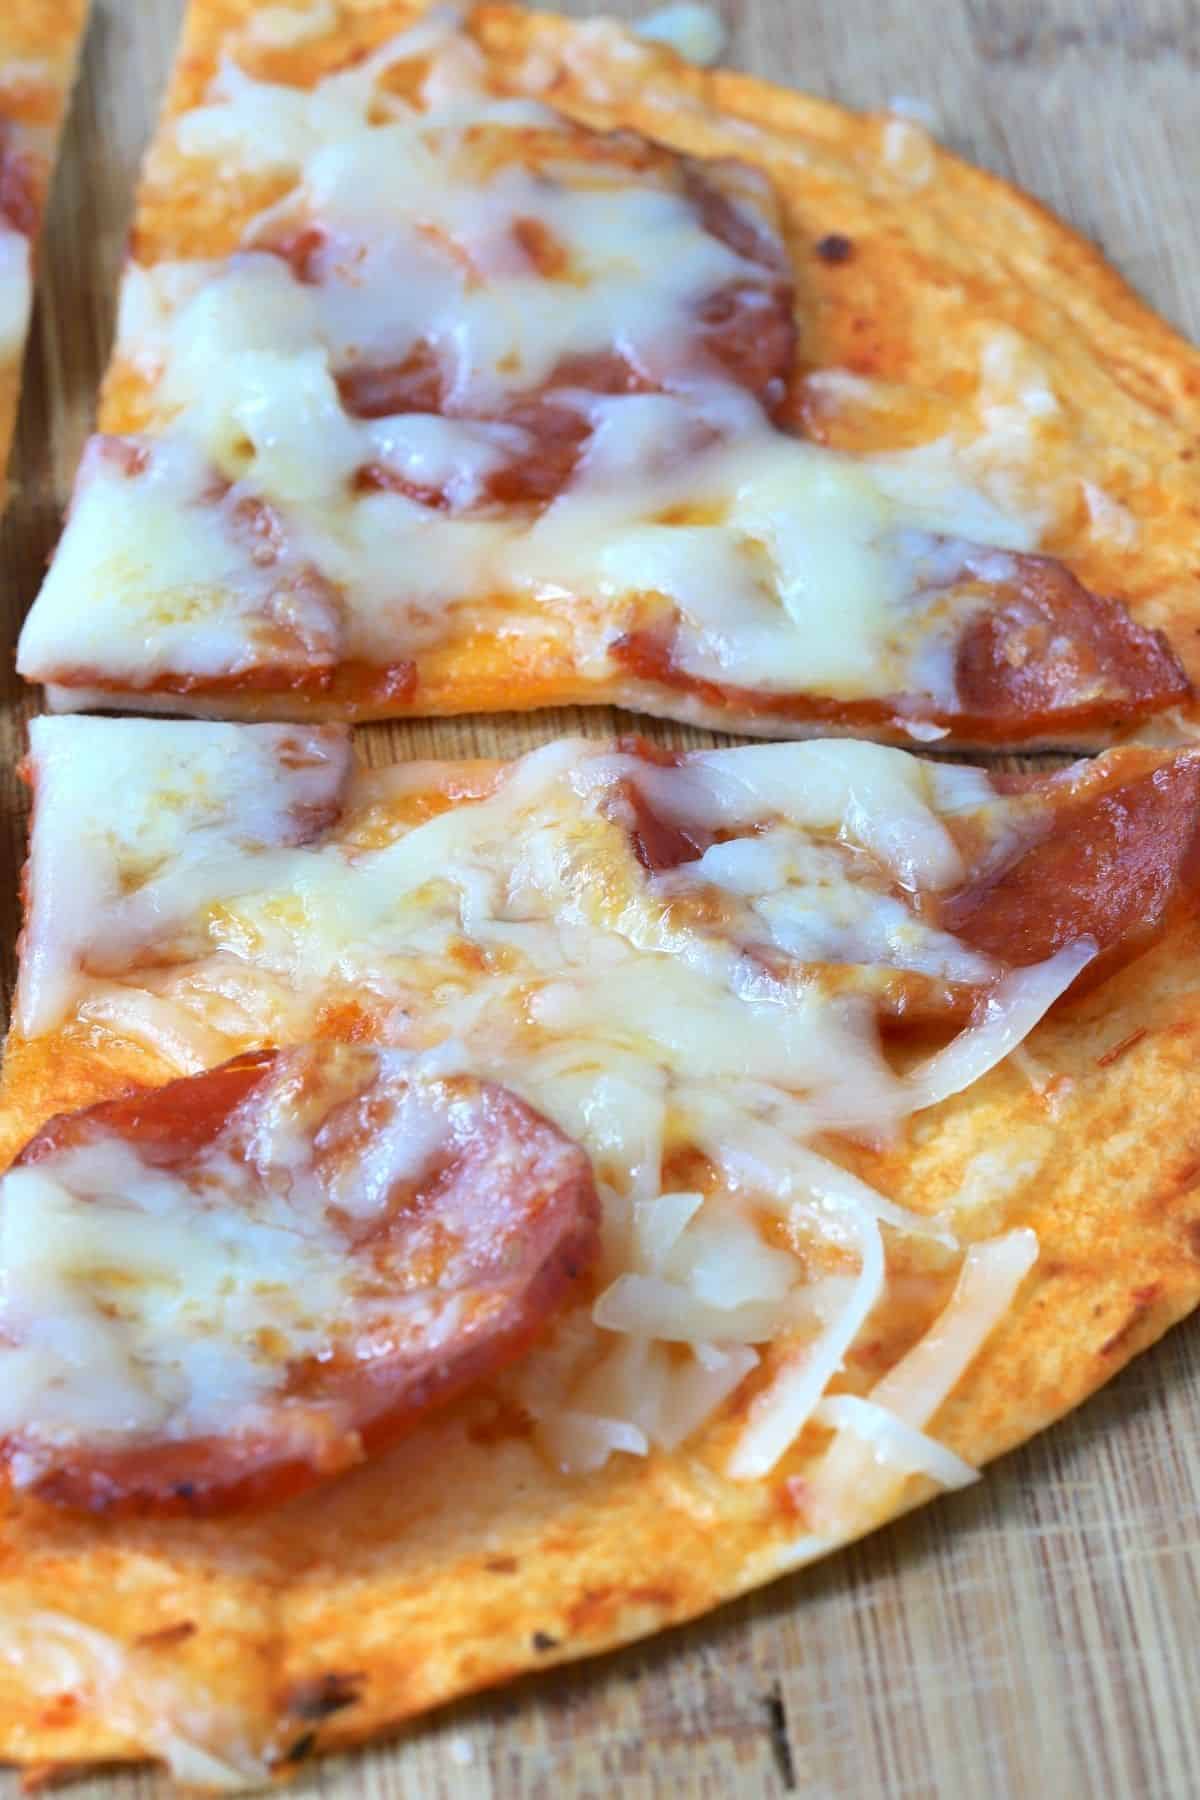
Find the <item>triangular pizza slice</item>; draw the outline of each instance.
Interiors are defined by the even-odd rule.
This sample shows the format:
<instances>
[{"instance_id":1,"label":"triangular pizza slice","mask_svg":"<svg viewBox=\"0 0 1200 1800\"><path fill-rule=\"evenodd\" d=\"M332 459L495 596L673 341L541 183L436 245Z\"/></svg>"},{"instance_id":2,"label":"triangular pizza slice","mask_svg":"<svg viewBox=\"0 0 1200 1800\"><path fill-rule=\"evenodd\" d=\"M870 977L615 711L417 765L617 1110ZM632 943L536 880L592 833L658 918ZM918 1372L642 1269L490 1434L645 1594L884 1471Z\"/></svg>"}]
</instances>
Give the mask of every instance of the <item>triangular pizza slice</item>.
<instances>
[{"instance_id":1,"label":"triangular pizza slice","mask_svg":"<svg viewBox=\"0 0 1200 1800\"><path fill-rule=\"evenodd\" d=\"M977 213L967 174L948 157L930 162L937 203L894 166L875 126L759 86L691 73L667 51L611 31L482 6L465 19L392 0L290 13L197 0L141 192L113 363L62 541L22 637L18 667L63 709L114 706L226 716L347 719L608 702L770 737L843 732L901 742L983 745L1104 744L1152 721L1176 733L1192 704L1191 574L1178 540L1190 353L1127 297L1099 323L1023 307L1024 335L1003 317L1074 240L1045 223L1016 275L995 262L1034 221L1010 195ZM1074 410L1079 359L1114 370L1136 355L1150 367L1139 387L1110 381L1099 409ZM1137 495L1119 502L1105 458L1117 438L1146 465ZM1151 382L1179 391L1171 424L1143 416ZM841 203L868 215L851 240L824 225Z\"/></svg>"}]
</instances>

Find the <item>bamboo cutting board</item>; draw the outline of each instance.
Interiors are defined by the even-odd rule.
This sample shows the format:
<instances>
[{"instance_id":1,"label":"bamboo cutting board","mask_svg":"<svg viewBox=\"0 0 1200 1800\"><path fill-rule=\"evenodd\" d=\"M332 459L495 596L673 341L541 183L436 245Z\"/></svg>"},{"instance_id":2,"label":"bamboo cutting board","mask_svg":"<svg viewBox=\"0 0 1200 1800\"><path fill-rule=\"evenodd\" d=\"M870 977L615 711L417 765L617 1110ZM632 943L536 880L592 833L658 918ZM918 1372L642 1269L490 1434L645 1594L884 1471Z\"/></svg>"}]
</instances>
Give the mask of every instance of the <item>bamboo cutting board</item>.
<instances>
[{"instance_id":1,"label":"bamboo cutting board","mask_svg":"<svg viewBox=\"0 0 1200 1800\"><path fill-rule=\"evenodd\" d=\"M980 1487L932 1506L836 1558L653 1643L450 1709L388 1748L316 1767L292 1792L389 1800L549 1800L553 1797L780 1795L886 1800L988 1796L1188 1796L1200 1793L1200 1327L1183 1326L1076 1416L997 1467ZM903 0L888 12L874 0L723 0L734 63L865 108L903 97L931 107L943 142L1020 182L1086 232L1170 320L1200 338L1200 157L1194 133L1200 21L1194 0ZM25 806L13 769L30 703L11 675L11 645L55 537L107 346L135 166L153 117L178 23L180 0L98 0L51 211L13 470L16 490L0 535L5 648L0 670L0 970L11 985ZM567 727L605 733L612 717L599 713L379 727L364 736L367 755L514 753ZM80 1800L126 1800L163 1791L159 1777L141 1773L88 1780ZM638 0L601 0L608 10L636 16Z\"/></svg>"}]
</instances>

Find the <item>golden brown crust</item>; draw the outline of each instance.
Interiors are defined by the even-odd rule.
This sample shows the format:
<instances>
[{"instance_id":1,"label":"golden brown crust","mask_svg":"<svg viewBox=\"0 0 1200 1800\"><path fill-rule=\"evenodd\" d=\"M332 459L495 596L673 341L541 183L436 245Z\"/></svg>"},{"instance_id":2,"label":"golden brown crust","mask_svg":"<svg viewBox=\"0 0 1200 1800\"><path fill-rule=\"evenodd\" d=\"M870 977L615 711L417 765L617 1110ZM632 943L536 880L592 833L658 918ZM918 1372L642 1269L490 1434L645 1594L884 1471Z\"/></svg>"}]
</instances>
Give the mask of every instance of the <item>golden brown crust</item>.
<instances>
[{"instance_id":1,"label":"golden brown crust","mask_svg":"<svg viewBox=\"0 0 1200 1800\"><path fill-rule=\"evenodd\" d=\"M857 114L738 73L689 69L669 51L647 46L632 60L613 51L620 33L506 6L481 5L469 20L500 76L598 129L632 127L688 154L738 157L767 171L781 197L797 280L801 362L790 405L797 426L820 441L866 455L952 438L968 444L989 427L1021 429L1020 420L997 421L995 412L1028 385L1048 390L1052 409L1038 418L1034 466L1012 478L1045 517L1044 549L1065 560L1087 588L1125 600L1139 623L1166 631L1192 678L1200 676L1193 541L1200 514L1194 447L1200 438L1200 355L1146 307L1091 245L1005 181L963 163L906 121ZM513 640L503 634L514 601L498 596L462 615L451 640L421 656L416 690L361 707L359 717L402 716L614 702L720 728L787 736L828 727L768 718L624 679L585 680L576 666L571 633L548 620L515 672ZM283 50L256 45L245 31L254 0L208 0L192 8L165 112L168 120L203 95L225 45L255 74L305 85L405 28L423 9L404 0L362 0L340 7L336 29ZM232 250L246 222L278 195L268 180L240 188L177 156L162 132L142 184L133 247L143 262ZM115 364L105 383L100 425L109 431L135 430L144 420L145 386L130 365ZM270 717L297 710L295 696L237 696L238 716ZM227 698L198 691L169 710L224 712ZM349 695L314 699L312 717L354 713ZM1028 748L1080 742L1079 731L1046 735ZM908 743L902 727L883 726L877 735Z\"/></svg>"}]
</instances>

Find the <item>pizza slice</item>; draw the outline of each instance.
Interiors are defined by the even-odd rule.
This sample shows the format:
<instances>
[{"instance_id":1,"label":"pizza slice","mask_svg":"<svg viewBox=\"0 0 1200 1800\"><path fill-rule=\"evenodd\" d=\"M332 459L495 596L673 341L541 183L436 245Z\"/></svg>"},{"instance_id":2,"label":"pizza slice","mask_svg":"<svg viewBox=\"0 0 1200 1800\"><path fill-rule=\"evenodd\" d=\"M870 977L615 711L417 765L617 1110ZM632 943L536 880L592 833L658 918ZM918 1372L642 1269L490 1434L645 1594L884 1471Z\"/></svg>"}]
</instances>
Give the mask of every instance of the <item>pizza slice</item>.
<instances>
[{"instance_id":1,"label":"pizza slice","mask_svg":"<svg viewBox=\"0 0 1200 1800\"><path fill-rule=\"evenodd\" d=\"M0 1090L0 1460L6 1492L0 1565L0 1752L45 1763L153 1755L197 1786L262 1779L470 1689L649 1632L813 1559L949 1486L1076 1404L1200 1299L1194 1105L1200 752L1126 748L1062 771L1013 778L842 740L670 754L637 741L553 743L515 762L409 763L367 772L337 727L65 718L34 721L29 771L35 797L17 1014Z\"/></svg>"},{"instance_id":2,"label":"pizza slice","mask_svg":"<svg viewBox=\"0 0 1200 1800\"><path fill-rule=\"evenodd\" d=\"M195 0L166 114L146 170L98 434L84 456L65 533L20 642L19 667L61 709L110 706L253 717L345 719L606 701L769 737L821 732L974 745L1102 744L1154 721L1159 736L1187 729L1195 653L1189 531L1194 358L1092 260L1072 265L1069 317L1057 299L1076 240L996 184L933 152L920 194L878 125L737 77L701 74L612 28L481 6L465 22L396 0L288 11Z\"/></svg>"},{"instance_id":3,"label":"pizza slice","mask_svg":"<svg viewBox=\"0 0 1200 1800\"><path fill-rule=\"evenodd\" d=\"M48 9L37 0L11 0L0 16L0 465L6 462L16 419L23 352L33 299L33 260L60 130L72 86L87 14L87 0L66 0Z\"/></svg>"}]
</instances>

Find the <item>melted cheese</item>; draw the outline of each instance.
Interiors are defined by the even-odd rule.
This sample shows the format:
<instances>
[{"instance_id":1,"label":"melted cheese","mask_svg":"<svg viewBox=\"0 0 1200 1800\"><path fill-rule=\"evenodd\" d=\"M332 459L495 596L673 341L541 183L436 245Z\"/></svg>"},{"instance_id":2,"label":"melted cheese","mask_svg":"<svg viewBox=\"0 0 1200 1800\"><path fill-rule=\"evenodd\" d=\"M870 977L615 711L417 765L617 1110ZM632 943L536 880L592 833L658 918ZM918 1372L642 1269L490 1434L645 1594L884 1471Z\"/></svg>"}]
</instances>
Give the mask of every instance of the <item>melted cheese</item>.
<instances>
[{"instance_id":1,"label":"melted cheese","mask_svg":"<svg viewBox=\"0 0 1200 1800\"><path fill-rule=\"evenodd\" d=\"M197 1218L191 1189L145 1167L133 1155L110 1155L103 1178L95 1172L96 1148L61 1159L52 1176L36 1167L11 1171L0 1188L3 1217L0 1246L5 1272L4 1325L20 1347L4 1350L0 1434L17 1432L33 1417L41 1440L67 1441L85 1429L89 1443L135 1435L153 1437L218 1435L270 1395L281 1372L276 1358L253 1353L256 1344L284 1340L292 1355L320 1357L331 1353L330 1325L348 1306L348 1287L336 1238L319 1248L301 1240L288 1220L244 1222L234 1203ZM16 1481L36 1473L36 1457L18 1458ZM91 1205L79 1207L78 1196L103 1182Z\"/></svg>"},{"instance_id":2,"label":"melted cheese","mask_svg":"<svg viewBox=\"0 0 1200 1800\"><path fill-rule=\"evenodd\" d=\"M207 893L227 899L256 853L302 840L309 822L334 811L349 765L348 746L332 735L300 728L213 726L176 738L168 748L156 724L127 722L116 732L100 720L78 720L66 734L45 720L34 720L30 734L39 813L50 823L30 839L29 882L38 899L26 926L17 1003L18 1022L28 1036L52 1027L79 996L85 967L122 966L133 942L147 949L159 933L166 942ZM156 875L167 874L174 898L169 901Z\"/></svg>"},{"instance_id":3,"label":"melted cheese","mask_svg":"<svg viewBox=\"0 0 1200 1800\"><path fill-rule=\"evenodd\" d=\"M950 442L857 461L783 435L703 347L696 318L711 296L747 286L764 303L771 277L703 228L694 204L653 161L640 172L604 155L539 103L490 94L479 51L440 15L306 91L262 82L227 62L204 101L173 124L171 154L237 171L273 169L293 186L227 260L128 271L116 354L147 378L154 449L140 475L94 455L83 469L68 529L22 637L18 664L27 677L78 687L147 691L167 673L200 681L269 664L328 666L344 658L386 664L469 638L503 606L505 629L565 647L581 678L622 681L611 651L647 594L678 622L672 654L686 675L770 693L813 692L844 700L910 694L912 718L956 705L953 644L962 613L932 620L918 548L931 532L1031 549L1042 521L1009 466L1036 449L1005 401L981 406L984 451ZM485 503L487 479L515 455L537 454L536 435L496 418L516 395L538 391L566 359L615 349L667 392L600 396L561 387L555 403L579 413L586 446L567 486L542 512ZM401 363L418 344L438 363L447 417L355 418L345 411L337 377ZM232 527L240 501L269 504L283 548L268 564L261 541ZM260 245L315 228L304 281ZM309 577L300 627L280 634L280 581ZM389 68L425 59L419 106L387 91ZM381 467L408 492L360 492L358 472ZM558 269L539 273L521 231L551 244ZM521 133L561 146L528 162ZM269 35L294 26L269 10L257 21Z\"/></svg>"},{"instance_id":4,"label":"melted cheese","mask_svg":"<svg viewBox=\"0 0 1200 1800\"><path fill-rule=\"evenodd\" d=\"M923 1106L931 1106L973 1085L1015 1049L1060 996L1066 991L1096 954L1096 944L1085 938L1064 947L1044 963L1010 973L990 993L981 1019L912 1074L911 1080Z\"/></svg>"},{"instance_id":5,"label":"melted cheese","mask_svg":"<svg viewBox=\"0 0 1200 1800\"><path fill-rule=\"evenodd\" d=\"M992 966L920 923L917 897L951 886L964 874L946 819L1002 806L982 772L942 769L876 746L825 743L701 752L667 769L582 741L549 745L499 773L414 765L345 780L345 740L332 731L39 719L31 734L37 797L20 1017L29 1036L78 1020L158 1049L170 1062L208 1064L254 1044L300 1042L344 1012L378 1040L511 1087L587 1148L605 1205L602 1286L592 1314L572 1315L515 1379L548 1453L570 1470L680 1442L757 1367L755 1344L784 1343L782 1365L756 1396L730 1468L737 1477L761 1479L802 1431L886 1288L888 1233L919 1234L932 1257L953 1258L958 1243L946 1219L905 1211L820 1153L813 1140L830 1129L879 1137L1012 1047L1050 1003L1087 948L994 986L992 1012L938 1060L902 1077L884 1058L868 1005L824 985L818 967L836 958L992 980ZM16 1173L13 1268L62 1267L127 1238L108 1215L70 1244L54 1233L53 1171ZM727 837L693 865L653 875L637 861L623 807L632 780L666 822ZM798 981L785 990L763 979L746 951L748 915L775 930L788 917ZM140 1271L167 1266L175 1242L169 1209L127 1253ZM669 1158L689 1146L708 1161L704 1186L683 1193L668 1183ZM413 797L442 791L464 797L409 824ZM382 1172L363 1165L360 1206L396 1172L391 1146ZM289 1278L319 1314L330 1295L290 1262ZM270 1154L287 1161L286 1115ZM774 1217L787 1239L763 1238L763 1217ZM124 1389L97 1353L110 1397Z\"/></svg>"}]
</instances>

